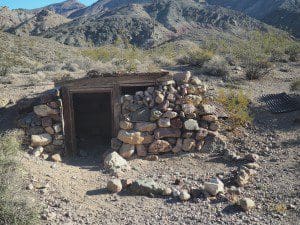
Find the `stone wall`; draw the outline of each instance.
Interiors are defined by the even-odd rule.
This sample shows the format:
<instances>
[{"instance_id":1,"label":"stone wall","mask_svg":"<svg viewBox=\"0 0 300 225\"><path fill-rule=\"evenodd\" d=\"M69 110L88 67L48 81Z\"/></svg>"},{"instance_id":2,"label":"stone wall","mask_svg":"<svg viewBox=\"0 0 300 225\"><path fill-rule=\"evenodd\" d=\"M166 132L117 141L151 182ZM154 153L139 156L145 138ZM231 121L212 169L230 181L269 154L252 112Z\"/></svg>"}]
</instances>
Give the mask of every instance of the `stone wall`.
<instances>
[{"instance_id":1,"label":"stone wall","mask_svg":"<svg viewBox=\"0 0 300 225\"><path fill-rule=\"evenodd\" d=\"M131 157L136 153L139 157L143 157L149 154L178 153L182 151L189 152L202 150L206 140L212 137L217 137L219 125L214 106L205 103L205 94L207 90L206 85L201 82L198 77L192 76L189 71L185 74L178 74L174 76L174 79L160 84L155 87L148 87L146 91L140 91L135 93L135 95L124 95L121 99L121 108L120 129L117 138L113 138L111 144L112 149L119 152L121 156L127 159Z\"/></svg>"},{"instance_id":2,"label":"stone wall","mask_svg":"<svg viewBox=\"0 0 300 225\"><path fill-rule=\"evenodd\" d=\"M55 161L61 161L60 154L64 153L64 138L63 133L62 110L62 102L59 96L60 94L58 89L53 89L43 94L39 97L30 99L26 99L19 104L19 112L22 114L17 124L25 130L26 137L25 144L29 145L31 153L38 157L39 155L45 159L51 159Z\"/></svg>"}]
</instances>

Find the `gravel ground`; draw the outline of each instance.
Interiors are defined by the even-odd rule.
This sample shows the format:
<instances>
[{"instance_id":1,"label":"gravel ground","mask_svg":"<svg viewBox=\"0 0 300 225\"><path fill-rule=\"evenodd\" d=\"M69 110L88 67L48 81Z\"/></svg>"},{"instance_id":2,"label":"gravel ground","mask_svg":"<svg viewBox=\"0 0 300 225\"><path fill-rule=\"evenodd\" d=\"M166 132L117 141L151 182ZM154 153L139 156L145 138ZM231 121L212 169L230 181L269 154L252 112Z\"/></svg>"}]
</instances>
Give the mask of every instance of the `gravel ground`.
<instances>
[{"instance_id":1,"label":"gravel ground","mask_svg":"<svg viewBox=\"0 0 300 225\"><path fill-rule=\"evenodd\" d=\"M266 111L262 103L258 102L258 97L263 94L289 92L289 85L300 73L299 65L291 64L292 71L285 73L279 71L280 65L275 71L273 75L260 81L252 81L238 80L236 84L248 93L252 101L251 107L254 115L253 125L246 128L242 128L235 132L226 133L231 149L241 153L256 153L260 155L259 163L261 167L251 183L242 189L242 197L251 197L256 203L256 208L249 212L242 212L237 206L233 205L224 197L194 199L187 202L181 202L171 197L155 198L140 196L134 196L126 191L116 194L109 194L106 190L106 183L112 177L101 169L101 159L91 156L84 158L77 157L65 159L63 163L54 163L34 158L26 153L21 161L28 177L27 184L33 184L34 188L26 191L33 193L37 204L43 208L41 215L44 224L169 224L299 224L300 216L300 183L299 179L300 167L300 127L293 122L300 111L282 114L272 114ZM150 161L139 159L133 159L129 162L133 169L121 177L133 179L149 177L160 183L175 187L174 180L181 179L186 186L197 186L219 173L225 177L240 166L232 162L228 162L213 154L193 153L176 156L168 155L160 157L158 161ZM227 83L215 78L205 79L214 93L220 86L224 87ZM27 88L23 93L29 93Z\"/></svg>"}]
</instances>

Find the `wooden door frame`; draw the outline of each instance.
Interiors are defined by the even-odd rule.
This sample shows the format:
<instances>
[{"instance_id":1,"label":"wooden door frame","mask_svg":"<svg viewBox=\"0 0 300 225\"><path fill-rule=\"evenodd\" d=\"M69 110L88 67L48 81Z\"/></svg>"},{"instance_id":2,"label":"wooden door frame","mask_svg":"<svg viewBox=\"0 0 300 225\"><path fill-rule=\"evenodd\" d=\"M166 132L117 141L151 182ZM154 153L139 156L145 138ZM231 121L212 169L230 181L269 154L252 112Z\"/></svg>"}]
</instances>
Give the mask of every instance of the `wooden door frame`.
<instances>
[{"instance_id":1,"label":"wooden door frame","mask_svg":"<svg viewBox=\"0 0 300 225\"><path fill-rule=\"evenodd\" d=\"M73 156L78 153L76 135L75 119L74 108L73 102L74 94L90 94L97 93L95 94L107 93L110 95L111 111L112 114L111 129L112 134L110 135L114 138L116 130L116 125L119 123L113 118L116 118L116 106L115 102L118 98L115 93L114 88L97 88L89 89L89 88L77 90L69 90L65 88L62 88L63 108L63 117L64 123L63 123L65 139L65 153L68 155Z\"/></svg>"}]
</instances>

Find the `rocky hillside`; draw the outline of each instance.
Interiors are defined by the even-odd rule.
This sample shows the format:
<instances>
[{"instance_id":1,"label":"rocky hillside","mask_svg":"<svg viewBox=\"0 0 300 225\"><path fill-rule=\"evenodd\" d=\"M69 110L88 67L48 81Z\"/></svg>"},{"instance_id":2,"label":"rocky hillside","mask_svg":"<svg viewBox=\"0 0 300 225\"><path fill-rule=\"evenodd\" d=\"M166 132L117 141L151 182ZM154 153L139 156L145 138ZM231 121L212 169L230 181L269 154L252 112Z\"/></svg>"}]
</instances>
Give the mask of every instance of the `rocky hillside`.
<instances>
[{"instance_id":1,"label":"rocky hillside","mask_svg":"<svg viewBox=\"0 0 300 225\"><path fill-rule=\"evenodd\" d=\"M261 20L269 24L292 32L295 36L300 37L300 1L298 0L247 0L243 1L237 0L207 0L207 2L211 4L218 5L232 9L241 11L253 17Z\"/></svg>"},{"instance_id":2,"label":"rocky hillside","mask_svg":"<svg viewBox=\"0 0 300 225\"><path fill-rule=\"evenodd\" d=\"M0 30L5 30L5 29L13 27L27 20L32 17L34 15L24 10L11 10L7 7L0 7Z\"/></svg>"},{"instance_id":3,"label":"rocky hillside","mask_svg":"<svg viewBox=\"0 0 300 225\"><path fill-rule=\"evenodd\" d=\"M81 9L76 11L68 16L71 18L76 18L82 16L99 14L100 13L117 8L125 6L132 4L140 4L151 3L154 1L152 0L100 0L90 6Z\"/></svg>"},{"instance_id":4,"label":"rocky hillside","mask_svg":"<svg viewBox=\"0 0 300 225\"><path fill-rule=\"evenodd\" d=\"M65 44L79 46L98 46L104 44L112 43L118 38L123 40L127 40L132 44L144 47L152 46L187 35L191 32L198 30L200 34L206 35L206 32L211 33L220 33L220 35L227 33L238 35L242 35L248 30L258 29L259 30L265 30L270 29L266 25L241 13L215 6L211 6L190 0L159 0L154 2L138 4L132 4L106 11L100 11L96 14L88 14L84 16L45 32L42 36L54 39Z\"/></svg>"},{"instance_id":5,"label":"rocky hillside","mask_svg":"<svg viewBox=\"0 0 300 225\"><path fill-rule=\"evenodd\" d=\"M86 7L85 5L76 0L66 0L66 1L59 3L49 5L45 7L32 10L30 11L35 14L43 10L50 10L55 12L56 13L64 16L67 17L74 12L84 8Z\"/></svg>"},{"instance_id":6,"label":"rocky hillside","mask_svg":"<svg viewBox=\"0 0 300 225\"><path fill-rule=\"evenodd\" d=\"M12 33L20 36L25 35L33 35L35 36L40 34L44 32L49 29L65 23L69 22L70 20L52 11L47 10L43 10L41 11L31 18L21 23L15 27L8 30L8 31Z\"/></svg>"}]
</instances>

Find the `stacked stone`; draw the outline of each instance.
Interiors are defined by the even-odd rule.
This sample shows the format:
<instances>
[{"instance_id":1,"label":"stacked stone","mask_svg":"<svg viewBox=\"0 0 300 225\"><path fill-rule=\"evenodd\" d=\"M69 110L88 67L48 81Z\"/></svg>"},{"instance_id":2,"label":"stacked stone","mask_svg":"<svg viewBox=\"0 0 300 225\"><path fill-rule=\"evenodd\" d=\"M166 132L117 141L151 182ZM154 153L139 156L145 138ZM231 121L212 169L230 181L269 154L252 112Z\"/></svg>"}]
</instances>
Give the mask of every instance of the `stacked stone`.
<instances>
[{"instance_id":1,"label":"stacked stone","mask_svg":"<svg viewBox=\"0 0 300 225\"><path fill-rule=\"evenodd\" d=\"M39 98L32 101L27 105L28 109L26 114L23 114L22 118L19 121L19 125L24 128L25 128L26 134L30 142L30 145L32 149L32 153L36 156L40 156L46 159L51 158L56 161L60 161L60 155L64 148L64 137L63 135L61 109L62 104L59 98L59 90L55 89L48 92L44 94Z\"/></svg>"},{"instance_id":2,"label":"stacked stone","mask_svg":"<svg viewBox=\"0 0 300 225\"><path fill-rule=\"evenodd\" d=\"M172 80L162 83L155 87L149 87L144 91L139 91L132 95L124 95L121 99L122 111L121 115L120 128L117 138L112 139L112 149L118 151L120 155L126 158L132 157L136 152L138 156L142 157L151 154L160 154L170 152L177 153L183 151L188 152L201 150L204 144L205 140L208 136L216 136L219 125L217 116L215 114L215 108L211 105L204 103L203 99L207 89L206 85L201 82L198 77L192 76L189 71L185 74L178 74L174 76Z\"/></svg>"}]
</instances>

